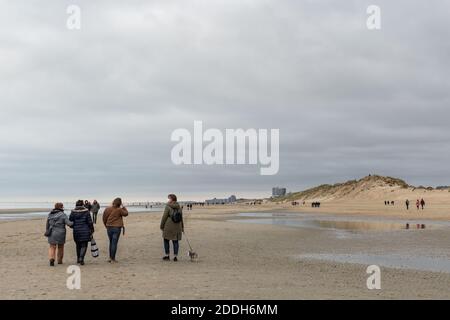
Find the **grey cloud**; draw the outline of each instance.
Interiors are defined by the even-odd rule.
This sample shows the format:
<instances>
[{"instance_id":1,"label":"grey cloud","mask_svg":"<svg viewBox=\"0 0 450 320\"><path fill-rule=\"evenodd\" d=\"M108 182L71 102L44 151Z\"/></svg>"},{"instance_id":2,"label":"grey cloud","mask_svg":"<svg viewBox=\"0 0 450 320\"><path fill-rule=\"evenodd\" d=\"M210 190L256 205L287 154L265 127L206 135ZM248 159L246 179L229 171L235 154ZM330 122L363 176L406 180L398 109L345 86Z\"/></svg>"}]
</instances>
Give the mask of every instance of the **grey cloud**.
<instances>
[{"instance_id":1,"label":"grey cloud","mask_svg":"<svg viewBox=\"0 0 450 320\"><path fill-rule=\"evenodd\" d=\"M160 198L172 190L190 197L238 193L242 195L267 195L273 185L284 185L293 190L377 172L401 177L418 184L448 184L449 134L448 124L450 95L449 64L449 2L377 1L382 9L382 31L368 31L365 26L367 7L372 1L176 1L50 1L45 4L19 0L13 2L1 1L0 24L0 165L2 198L48 198L80 195L110 197L118 193L131 198ZM230 128L279 128L281 136L280 174L261 178L258 168L245 166L209 167L175 167L170 160L170 133L180 126L192 130L193 120L203 120L205 127ZM65 27L66 6L75 3L82 7L82 30L69 32Z\"/></svg>"}]
</instances>

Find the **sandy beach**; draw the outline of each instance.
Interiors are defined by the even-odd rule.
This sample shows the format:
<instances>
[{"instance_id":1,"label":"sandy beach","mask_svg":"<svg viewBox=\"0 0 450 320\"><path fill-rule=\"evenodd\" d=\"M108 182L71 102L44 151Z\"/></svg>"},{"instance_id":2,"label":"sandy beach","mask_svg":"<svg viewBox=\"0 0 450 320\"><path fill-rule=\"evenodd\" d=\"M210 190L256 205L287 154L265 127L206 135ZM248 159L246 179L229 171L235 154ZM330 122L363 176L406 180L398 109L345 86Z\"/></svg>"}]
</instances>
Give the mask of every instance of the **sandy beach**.
<instances>
[{"instance_id":1,"label":"sandy beach","mask_svg":"<svg viewBox=\"0 0 450 320\"><path fill-rule=\"evenodd\" d=\"M47 242L43 235L45 219L0 222L0 284L1 290L0 299L433 299L450 299L450 273L387 267L382 267L382 290L368 290L366 286L366 264L352 263L315 259L307 256L322 254L380 254L391 253L412 256L425 252L443 261L450 259L450 233L448 228L431 228L423 230L404 230L380 232L350 233L345 236L337 236L336 230L324 228L302 228L231 221L245 218L236 217L235 213L250 212L282 213L300 217L313 213L333 217L357 215L361 217L384 219L417 219L420 214L413 210L407 214L401 207L387 208L377 203L364 202L348 204L331 201L315 211L308 207L293 207L288 204L266 204L258 206L239 205L198 208L185 213L186 231L200 258L198 262L192 264L187 257L187 245L184 240L181 245L182 257L180 262L162 262L162 235L159 229L160 213L132 213L126 220L126 234L119 243L118 264L112 265L106 262L107 242L105 227L97 225L95 237L100 248L100 257L96 259L89 257L82 268L81 290L68 290L66 286L66 268L75 262L75 250L71 232L68 232L64 265L49 268L47 258ZM450 208L444 203L429 207L420 217L432 221L450 220Z\"/></svg>"}]
</instances>

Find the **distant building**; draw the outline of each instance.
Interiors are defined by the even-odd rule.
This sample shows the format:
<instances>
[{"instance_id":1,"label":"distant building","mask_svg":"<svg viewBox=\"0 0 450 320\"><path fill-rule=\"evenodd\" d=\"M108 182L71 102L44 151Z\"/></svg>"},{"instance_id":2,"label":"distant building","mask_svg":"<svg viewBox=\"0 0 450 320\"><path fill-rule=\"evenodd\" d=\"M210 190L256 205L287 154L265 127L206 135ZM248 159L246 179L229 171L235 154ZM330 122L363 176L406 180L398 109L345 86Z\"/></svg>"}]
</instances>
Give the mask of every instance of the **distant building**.
<instances>
[{"instance_id":1,"label":"distant building","mask_svg":"<svg viewBox=\"0 0 450 320\"><path fill-rule=\"evenodd\" d=\"M272 197L281 197L286 195L286 188L283 188L275 187L273 188L272 189Z\"/></svg>"},{"instance_id":2,"label":"distant building","mask_svg":"<svg viewBox=\"0 0 450 320\"><path fill-rule=\"evenodd\" d=\"M229 198L223 199L214 198L214 199L205 200L205 203L210 205L227 204L234 203L238 200L237 199L235 195L231 195Z\"/></svg>"}]
</instances>

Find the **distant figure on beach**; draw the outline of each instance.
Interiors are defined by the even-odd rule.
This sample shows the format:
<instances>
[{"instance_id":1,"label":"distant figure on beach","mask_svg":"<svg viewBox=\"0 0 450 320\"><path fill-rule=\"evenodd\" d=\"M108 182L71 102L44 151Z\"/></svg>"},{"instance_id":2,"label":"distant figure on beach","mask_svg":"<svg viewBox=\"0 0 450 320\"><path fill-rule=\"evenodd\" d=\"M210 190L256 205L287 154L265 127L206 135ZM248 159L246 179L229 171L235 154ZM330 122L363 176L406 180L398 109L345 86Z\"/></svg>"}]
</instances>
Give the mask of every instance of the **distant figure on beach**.
<instances>
[{"instance_id":1,"label":"distant figure on beach","mask_svg":"<svg viewBox=\"0 0 450 320\"><path fill-rule=\"evenodd\" d=\"M407 199L405 203L406 205L406 209L409 210L410 201Z\"/></svg>"},{"instance_id":2,"label":"distant figure on beach","mask_svg":"<svg viewBox=\"0 0 450 320\"><path fill-rule=\"evenodd\" d=\"M94 224L98 223L97 222L97 217L98 213L100 210L100 204L96 201L98 200L94 200L91 209Z\"/></svg>"},{"instance_id":3,"label":"distant figure on beach","mask_svg":"<svg viewBox=\"0 0 450 320\"><path fill-rule=\"evenodd\" d=\"M91 203L87 200L85 200L84 205L85 208L88 209L89 212L91 212L92 207Z\"/></svg>"},{"instance_id":4,"label":"distant figure on beach","mask_svg":"<svg viewBox=\"0 0 450 320\"><path fill-rule=\"evenodd\" d=\"M182 209L177 201L177 196L173 194L168 194L168 202L166 206L161 220L160 228L162 231L162 233L164 244L165 255L162 259L166 261L170 261L170 240L173 244L174 257L173 261L178 261L179 246L179 242L182 238L182 234L184 231L184 224L183 220Z\"/></svg>"},{"instance_id":5,"label":"distant figure on beach","mask_svg":"<svg viewBox=\"0 0 450 320\"><path fill-rule=\"evenodd\" d=\"M103 222L107 230L107 234L109 239L109 258L108 262L113 263L117 263L116 256L120 235L122 231L125 235L125 229L123 219L125 217L129 214L128 210L123 206L121 198L116 198L113 202L111 207L106 208L103 214Z\"/></svg>"},{"instance_id":6,"label":"distant figure on beach","mask_svg":"<svg viewBox=\"0 0 450 320\"><path fill-rule=\"evenodd\" d=\"M83 200L77 200L75 209L70 214L69 220L73 222L73 237L76 244L77 263L84 266L84 260L87 250L88 244L91 240L94 232L94 227L92 219L89 211L84 205Z\"/></svg>"},{"instance_id":7,"label":"distant figure on beach","mask_svg":"<svg viewBox=\"0 0 450 320\"><path fill-rule=\"evenodd\" d=\"M424 210L425 202L423 198L422 198L420 202L421 208L422 206L422 210Z\"/></svg>"},{"instance_id":8,"label":"distant figure on beach","mask_svg":"<svg viewBox=\"0 0 450 320\"><path fill-rule=\"evenodd\" d=\"M420 208L420 201L421 200L417 199L416 204L417 210L421 209Z\"/></svg>"},{"instance_id":9,"label":"distant figure on beach","mask_svg":"<svg viewBox=\"0 0 450 320\"><path fill-rule=\"evenodd\" d=\"M46 230L45 235L48 239L48 242L50 246L48 254L49 258L49 262L52 267L55 265L56 252L57 250L57 263L62 265L64 254L64 247L66 239L66 225L72 228L73 224L64 212L64 207L62 203L56 203L53 210L49 213L46 224Z\"/></svg>"}]
</instances>

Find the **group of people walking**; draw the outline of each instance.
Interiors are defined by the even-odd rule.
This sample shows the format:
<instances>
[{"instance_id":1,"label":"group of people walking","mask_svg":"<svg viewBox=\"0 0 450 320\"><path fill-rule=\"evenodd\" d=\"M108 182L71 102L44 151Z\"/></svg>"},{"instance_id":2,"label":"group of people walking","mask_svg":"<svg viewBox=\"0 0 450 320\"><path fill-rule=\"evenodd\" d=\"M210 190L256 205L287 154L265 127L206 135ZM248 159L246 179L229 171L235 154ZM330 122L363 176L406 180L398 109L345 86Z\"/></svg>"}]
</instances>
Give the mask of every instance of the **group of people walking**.
<instances>
[{"instance_id":1,"label":"group of people walking","mask_svg":"<svg viewBox=\"0 0 450 320\"><path fill-rule=\"evenodd\" d=\"M321 202L312 202L311 206L314 208L320 208L321 204Z\"/></svg>"},{"instance_id":2,"label":"group of people walking","mask_svg":"<svg viewBox=\"0 0 450 320\"><path fill-rule=\"evenodd\" d=\"M418 198L416 201L416 206L417 210L421 210L420 209L424 210L425 206L425 202L423 198L419 200ZM408 198L405 202L406 209L409 210L410 206L410 201ZM394 206L395 204L395 202L393 201L385 201L385 205L390 205Z\"/></svg>"},{"instance_id":3,"label":"group of people walking","mask_svg":"<svg viewBox=\"0 0 450 320\"><path fill-rule=\"evenodd\" d=\"M88 201L90 200L85 200L84 203L84 207L89 210L88 211L92 213L92 219L94 224L98 223L97 222L97 216L101 208L100 205L97 200L94 200L92 204Z\"/></svg>"},{"instance_id":4,"label":"group of people walking","mask_svg":"<svg viewBox=\"0 0 450 320\"><path fill-rule=\"evenodd\" d=\"M416 201L416 206L417 210L421 210L420 209L424 210L426 202L425 204L425 202L423 198L419 200L418 198ZM408 209L409 211L410 203L409 199L408 198L405 203L407 211Z\"/></svg>"},{"instance_id":5,"label":"group of people walking","mask_svg":"<svg viewBox=\"0 0 450 320\"><path fill-rule=\"evenodd\" d=\"M50 266L54 266L56 262L62 265L64 256L64 248L66 240L66 227L73 228L73 238L76 247L77 263L83 266L89 243L95 244L93 237L95 231L94 224L96 224L98 214L100 210L100 204L95 200L91 205L88 201L78 200L74 208L68 217L64 212L64 207L63 203L56 203L53 210L49 214L46 223L46 227L45 236L47 237L49 245L49 260ZM176 195L170 194L162 217L160 226L164 241L164 247L165 255L162 260L170 260L170 240L173 243L174 261L178 261L179 245L184 228L182 209L178 203ZM116 256L120 234L125 234L125 228L123 218L128 216L129 212L122 202L121 198L115 198L112 205L104 210L102 219L106 229L109 242L109 257L108 262L113 263L117 263Z\"/></svg>"}]
</instances>

